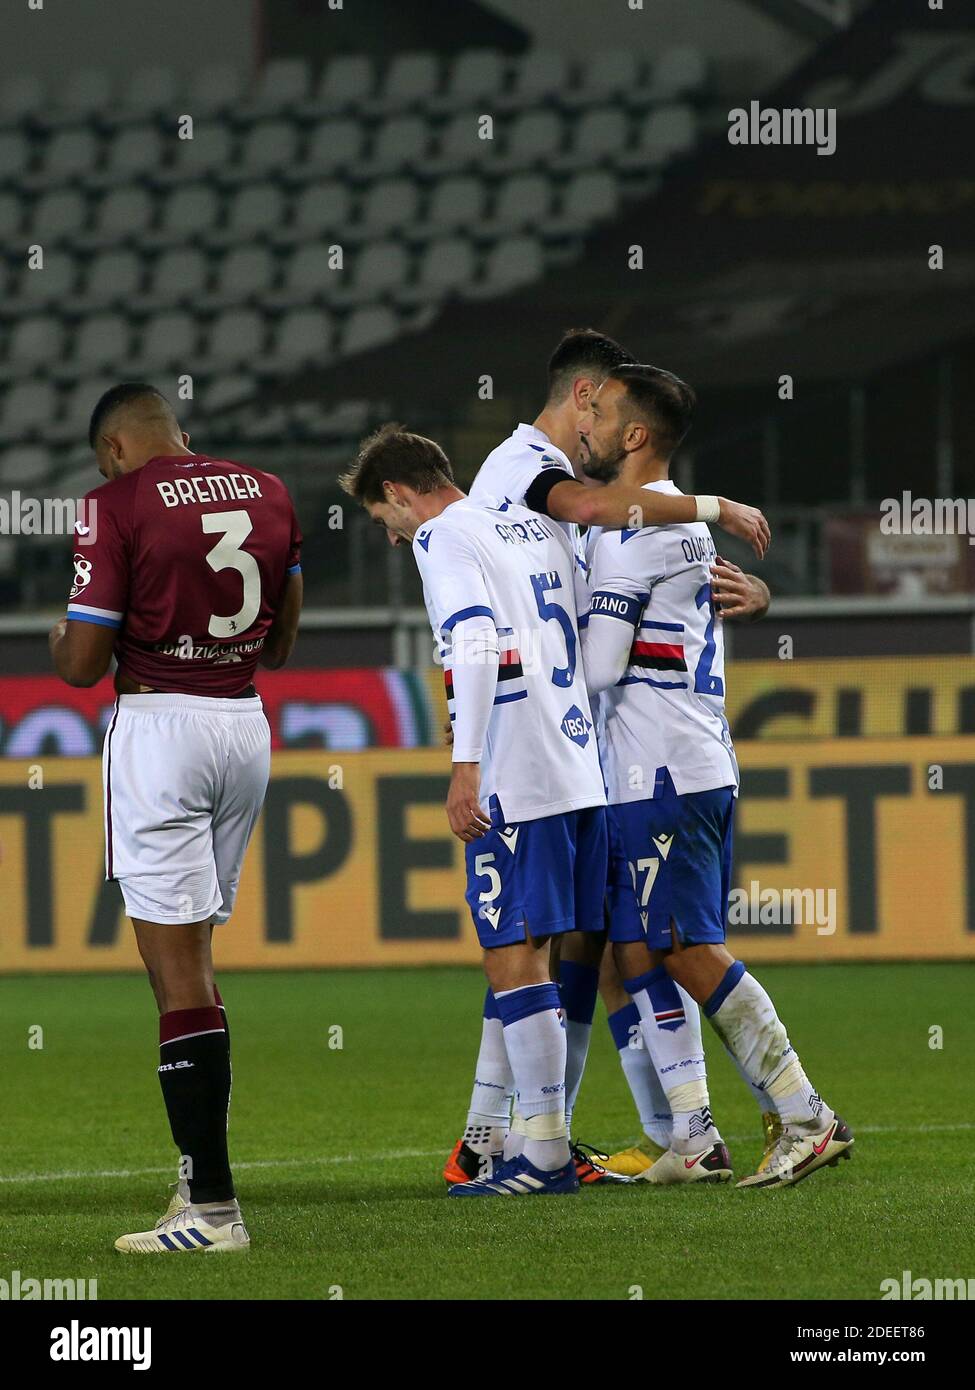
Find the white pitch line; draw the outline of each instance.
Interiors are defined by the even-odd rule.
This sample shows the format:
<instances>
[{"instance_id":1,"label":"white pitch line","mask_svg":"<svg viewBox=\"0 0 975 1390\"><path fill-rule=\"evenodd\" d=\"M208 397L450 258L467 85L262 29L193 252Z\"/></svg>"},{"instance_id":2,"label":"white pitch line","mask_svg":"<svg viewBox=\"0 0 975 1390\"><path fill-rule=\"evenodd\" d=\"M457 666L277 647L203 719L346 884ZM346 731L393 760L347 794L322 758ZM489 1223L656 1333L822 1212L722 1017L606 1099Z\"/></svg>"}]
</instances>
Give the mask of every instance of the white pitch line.
<instances>
[{"instance_id":1,"label":"white pitch line","mask_svg":"<svg viewBox=\"0 0 975 1390\"><path fill-rule=\"evenodd\" d=\"M444 1152L443 1148L434 1150L387 1150L369 1153L268 1160L236 1161L231 1165L234 1170L250 1170L271 1168L323 1166L359 1162L364 1163L438 1157ZM172 1165L123 1170L68 1170L60 1172L0 1175L0 1184L14 1185L82 1179L90 1180L127 1178L172 1173ZM975 1131L975 1123L879 1126L858 1125L853 1134L916 1134L962 1132ZM757 1132L723 1136L730 1142L748 1142L757 1138Z\"/></svg>"}]
</instances>

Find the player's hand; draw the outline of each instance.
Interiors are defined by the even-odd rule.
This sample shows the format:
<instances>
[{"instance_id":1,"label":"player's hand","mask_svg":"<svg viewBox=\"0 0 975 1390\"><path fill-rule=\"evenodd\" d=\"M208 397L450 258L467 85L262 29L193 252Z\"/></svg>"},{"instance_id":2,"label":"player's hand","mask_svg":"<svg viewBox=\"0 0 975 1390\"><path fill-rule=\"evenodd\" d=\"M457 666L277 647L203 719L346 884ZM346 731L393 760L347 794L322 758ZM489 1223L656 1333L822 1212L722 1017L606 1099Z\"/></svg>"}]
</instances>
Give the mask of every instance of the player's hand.
<instances>
[{"instance_id":1,"label":"player's hand","mask_svg":"<svg viewBox=\"0 0 975 1390\"><path fill-rule=\"evenodd\" d=\"M454 738L452 721L448 718L445 722L443 727L444 739L444 745L450 749L453 745Z\"/></svg>"},{"instance_id":2,"label":"player's hand","mask_svg":"<svg viewBox=\"0 0 975 1390\"><path fill-rule=\"evenodd\" d=\"M737 565L718 556L711 568L712 594L716 610L723 619L754 619L763 616L769 605L770 597L767 585L759 578L746 573Z\"/></svg>"},{"instance_id":3,"label":"player's hand","mask_svg":"<svg viewBox=\"0 0 975 1390\"><path fill-rule=\"evenodd\" d=\"M65 635L67 623L66 617L57 621L49 634L49 649L52 649Z\"/></svg>"},{"instance_id":4,"label":"player's hand","mask_svg":"<svg viewBox=\"0 0 975 1390\"><path fill-rule=\"evenodd\" d=\"M446 804L446 809L451 831L466 844L483 836L490 827L490 821L479 805L480 767L477 763L458 763L453 763L453 771Z\"/></svg>"},{"instance_id":5,"label":"player's hand","mask_svg":"<svg viewBox=\"0 0 975 1390\"><path fill-rule=\"evenodd\" d=\"M759 509L721 497L719 501L719 514L718 523L721 528L747 542L752 548L759 559L763 559L770 543L770 529L767 520Z\"/></svg>"}]
</instances>

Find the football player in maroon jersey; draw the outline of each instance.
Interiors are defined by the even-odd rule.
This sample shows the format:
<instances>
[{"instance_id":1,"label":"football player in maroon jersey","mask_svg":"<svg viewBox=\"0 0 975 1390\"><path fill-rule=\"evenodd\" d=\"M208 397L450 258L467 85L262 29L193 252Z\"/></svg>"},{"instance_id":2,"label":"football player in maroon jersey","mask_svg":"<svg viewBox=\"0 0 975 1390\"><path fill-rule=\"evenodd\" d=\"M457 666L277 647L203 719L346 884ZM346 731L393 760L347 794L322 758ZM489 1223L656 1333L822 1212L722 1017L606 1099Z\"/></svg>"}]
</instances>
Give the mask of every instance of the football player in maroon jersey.
<instances>
[{"instance_id":1,"label":"football player in maroon jersey","mask_svg":"<svg viewBox=\"0 0 975 1390\"><path fill-rule=\"evenodd\" d=\"M232 1181L226 1142L231 1070L226 1014L213 979L211 929L231 916L245 851L266 792L270 751L269 728L252 681L257 665L280 668L293 650L302 600L301 536L288 490L278 478L244 465L192 452L168 402L153 386L126 382L105 393L94 408L88 437L106 483L88 494L75 537L74 578L66 615L49 635L55 670L70 686L94 686L107 672L114 656L117 700L103 750L107 879L118 881L160 1012L160 1081L180 1164L180 1182L165 1215L153 1230L122 1236L115 1247L126 1254L248 1248L249 1242Z\"/></svg>"}]
</instances>

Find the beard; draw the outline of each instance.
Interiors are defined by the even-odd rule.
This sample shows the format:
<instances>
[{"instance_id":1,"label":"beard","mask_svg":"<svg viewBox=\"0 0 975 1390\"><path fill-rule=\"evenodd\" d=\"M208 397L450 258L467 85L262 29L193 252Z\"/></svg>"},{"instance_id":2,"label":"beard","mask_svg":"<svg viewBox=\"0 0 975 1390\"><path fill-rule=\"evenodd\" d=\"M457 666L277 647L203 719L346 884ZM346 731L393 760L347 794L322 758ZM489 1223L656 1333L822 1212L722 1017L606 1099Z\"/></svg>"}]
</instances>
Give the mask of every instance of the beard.
<instances>
[{"instance_id":1,"label":"beard","mask_svg":"<svg viewBox=\"0 0 975 1390\"><path fill-rule=\"evenodd\" d=\"M622 447L622 431L619 431L616 438L602 450L598 450L589 438L589 455L582 464L583 471L588 478L604 483L614 482L618 477L627 452Z\"/></svg>"}]
</instances>

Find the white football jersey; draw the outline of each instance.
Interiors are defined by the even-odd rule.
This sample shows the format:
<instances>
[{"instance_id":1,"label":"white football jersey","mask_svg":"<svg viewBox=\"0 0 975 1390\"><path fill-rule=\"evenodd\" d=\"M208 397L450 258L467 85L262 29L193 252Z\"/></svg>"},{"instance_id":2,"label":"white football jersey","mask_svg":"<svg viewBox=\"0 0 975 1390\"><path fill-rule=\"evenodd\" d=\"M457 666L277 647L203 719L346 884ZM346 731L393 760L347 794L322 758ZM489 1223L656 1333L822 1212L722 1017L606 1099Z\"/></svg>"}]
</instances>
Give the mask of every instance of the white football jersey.
<instances>
[{"instance_id":1,"label":"white football jersey","mask_svg":"<svg viewBox=\"0 0 975 1390\"><path fill-rule=\"evenodd\" d=\"M712 603L710 567L717 553L707 524L687 524L600 533L591 553L591 607L585 633L585 663L591 690L600 690L600 749L610 805L652 796L667 769L679 795L738 784L738 769L724 707L724 644L722 626ZM670 480L647 485L656 491L680 492Z\"/></svg>"},{"instance_id":2,"label":"white football jersey","mask_svg":"<svg viewBox=\"0 0 975 1390\"><path fill-rule=\"evenodd\" d=\"M551 442L545 434L532 425L520 423L512 434L494 449L483 462L471 485L469 495L475 503L501 498L522 506L528 488L542 470L560 468L571 478L575 477L571 463L567 456ZM585 549L578 524L552 520L567 535L580 568L585 571Z\"/></svg>"},{"instance_id":3,"label":"white football jersey","mask_svg":"<svg viewBox=\"0 0 975 1390\"><path fill-rule=\"evenodd\" d=\"M465 632L479 622L500 654L500 665L481 662L487 678L488 720L481 753L481 805L497 821L515 823L606 803L588 695L582 670L577 601L587 597L576 585L573 556L562 530L552 521L508 501L459 499L417 530L412 546L422 580L427 610L443 663L451 719L458 734L471 711L458 709L460 686L473 704L482 697L472 684L477 678L477 662L465 661L458 675L455 660ZM455 734L454 756L463 755Z\"/></svg>"}]
</instances>

